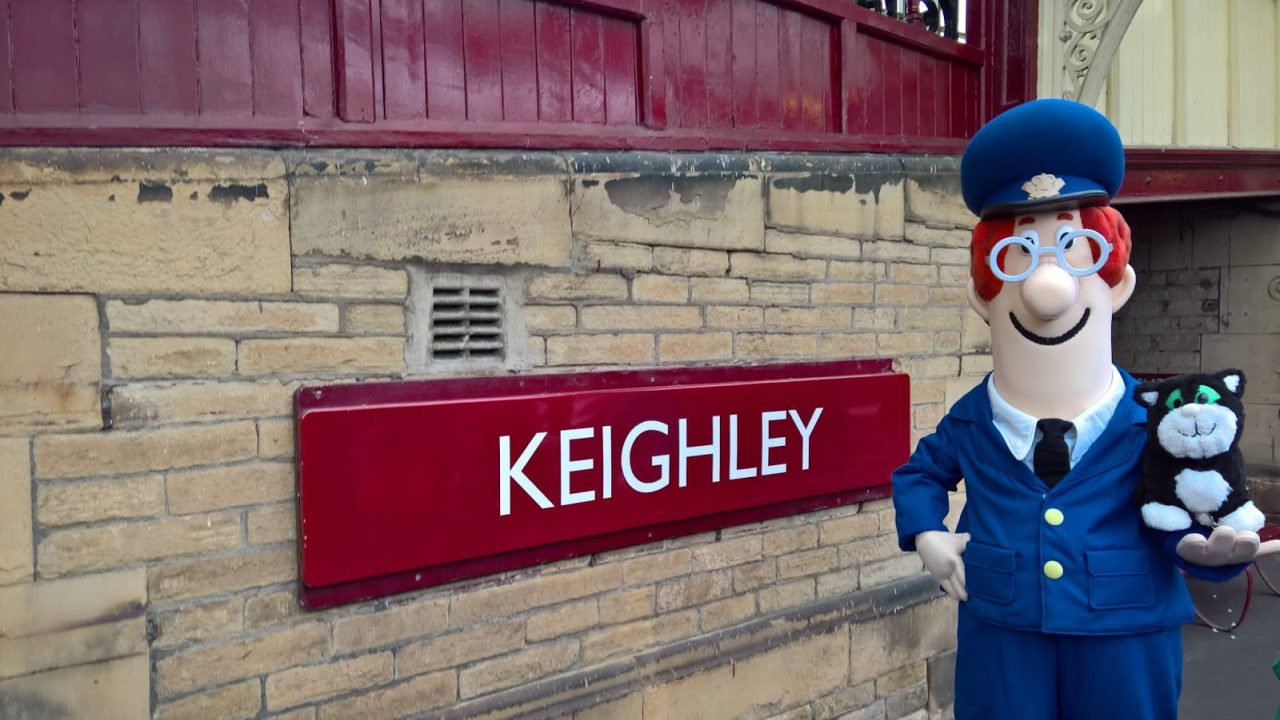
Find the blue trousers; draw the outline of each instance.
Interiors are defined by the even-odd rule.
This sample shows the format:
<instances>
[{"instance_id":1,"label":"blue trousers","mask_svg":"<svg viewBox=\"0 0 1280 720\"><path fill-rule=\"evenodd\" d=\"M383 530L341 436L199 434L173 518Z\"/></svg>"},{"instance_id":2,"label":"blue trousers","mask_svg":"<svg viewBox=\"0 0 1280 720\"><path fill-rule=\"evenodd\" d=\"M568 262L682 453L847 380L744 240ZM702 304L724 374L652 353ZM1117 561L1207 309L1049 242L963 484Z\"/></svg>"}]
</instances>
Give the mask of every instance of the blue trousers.
<instances>
[{"instance_id":1,"label":"blue trousers","mask_svg":"<svg viewBox=\"0 0 1280 720\"><path fill-rule=\"evenodd\" d=\"M1182 682L1182 649L1180 628L1127 636L1069 636L1012 630L975 620L961 602L959 614L955 685L955 718L959 720L1172 720L1178 717L1178 700Z\"/></svg>"}]
</instances>

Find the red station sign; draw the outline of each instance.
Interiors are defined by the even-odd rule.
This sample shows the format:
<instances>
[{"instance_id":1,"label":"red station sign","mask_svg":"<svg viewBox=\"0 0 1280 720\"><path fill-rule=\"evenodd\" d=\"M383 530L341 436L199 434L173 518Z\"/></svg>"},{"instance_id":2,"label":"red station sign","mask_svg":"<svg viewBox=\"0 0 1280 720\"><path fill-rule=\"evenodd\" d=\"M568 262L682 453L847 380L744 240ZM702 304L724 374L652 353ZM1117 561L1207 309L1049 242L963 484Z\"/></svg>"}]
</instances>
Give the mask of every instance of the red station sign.
<instances>
[{"instance_id":1,"label":"red station sign","mask_svg":"<svg viewBox=\"0 0 1280 720\"><path fill-rule=\"evenodd\" d=\"M888 495L889 474L908 457L910 438L909 381L884 360L827 363L462 379L304 387L296 394L302 595L306 607L319 608L604 550Z\"/></svg>"}]
</instances>

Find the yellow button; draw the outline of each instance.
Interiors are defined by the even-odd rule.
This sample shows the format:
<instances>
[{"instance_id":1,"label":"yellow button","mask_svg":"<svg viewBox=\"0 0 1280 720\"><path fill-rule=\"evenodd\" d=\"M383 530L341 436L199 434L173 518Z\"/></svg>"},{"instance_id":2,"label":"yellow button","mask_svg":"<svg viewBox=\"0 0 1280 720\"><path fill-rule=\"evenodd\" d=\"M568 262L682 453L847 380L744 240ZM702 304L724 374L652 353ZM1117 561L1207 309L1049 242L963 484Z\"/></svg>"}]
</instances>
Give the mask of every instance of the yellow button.
<instances>
[{"instance_id":1,"label":"yellow button","mask_svg":"<svg viewBox=\"0 0 1280 720\"><path fill-rule=\"evenodd\" d=\"M1045 521L1050 525L1055 526L1061 525L1064 520L1064 516L1061 510L1054 508L1050 508L1044 512Z\"/></svg>"},{"instance_id":2,"label":"yellow button","mask_svg":"<svg viewBox=\"0 0 1280 720\"><path fill-rule=\"evenodd\" d=\"M1056 580L1062 577L1064 571L1062 565L1056 561L1050 561L1044 564L1044 574L1050 579Z\"/></svg>"}]
</instances>

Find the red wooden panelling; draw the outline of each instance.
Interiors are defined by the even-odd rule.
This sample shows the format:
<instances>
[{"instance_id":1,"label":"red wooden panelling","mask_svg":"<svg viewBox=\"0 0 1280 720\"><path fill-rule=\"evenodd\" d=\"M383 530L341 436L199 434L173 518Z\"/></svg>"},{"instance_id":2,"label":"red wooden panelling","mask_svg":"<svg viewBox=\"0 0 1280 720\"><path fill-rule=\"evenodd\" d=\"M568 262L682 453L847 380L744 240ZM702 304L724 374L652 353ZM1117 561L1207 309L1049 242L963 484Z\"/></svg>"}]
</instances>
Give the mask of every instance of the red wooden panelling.
<instances>
[{"instance_id":1,"label":"red wooden panelling","mask_svg":"<svg viewBox=\"0 0 1280 720\"><path fill-rule=\"evenodd\" d=\"M679 4L678 24L680 28L677 83L677 96L681 105L681 127L708 127L706 73L707 47L705 3L701 0L686 0Z\"/></svg>"},{"instance_id":2,"label":"red wooden panelling","mask_svg":"<svg viewBox=\"0 0 1280 720\"><path fill-rule=\"evenodd\" d=\"M279 0L252 0L250 15L250 28L252 47L253 85L254 114L272 117L299 117L302 113L301 39L297 3Z\"/></svg>"},{"instance_id":3,"label":"red wooden panelling","mask_svg":"<svg viewBox=\"0 0 1280 720\"><path fill-rule=\"evenodd\" d=\"M374 93L372 15L371 0L335 0L334 33L337 51L335 55L335 86L337 101L338 117L348 122L373 123L376 117L376 97Z\"/></svg>"},{"instance_id":4,"label":"red wooden panelling","mask_svg":"<svg viewBox=\"0 0 1280 720\"><path fill-rule=\"evenodd\" d=\"M539 119L550 122L568 122L572 120L572 66L570 9L539 2L535 9L536 21L538 88Z\"/></svg>"},{"instance_id":5,"label":"red wooden panelling","mask_svg":"<svg viewBox=\"0 0 1280 720\"><path fill-rule=\"evenodd\" d=\"M426 43L427 91L427 113L429 118L444 120L467 118L466 101L466 78L463 51L463 0L426 0L424 14Z\"/></svg>"},{"instance_id":6,"label":"red wooden panelling","mask_svg":"<svg viewBox=\"0 0 1280 720\"><path fill-rule=\"evenodd\" d=\"M800 122L802 98L801 81L802 72L810 71L805 65L802 55L804 48L804 42L801 35L802 29L794 13L780 11L778 15L779 39L780 52L778 59L780 82L781 112L781 127L787 130L803 130Z\"/></svg>"},{"instance_id":7,"label":"red wooden panelling","mask_svg":"<svg viewBox=\"0 0 1280 720\"><path fill-rule=\"evenodd\" d=\"M141 81L141 112L145 114L168 115L195 115L199 114L198 57L196 44L194 0L174 0L162 3L148 2L139 4L139 70Z\"/></svg>"},{"instance_id":8,"label":"red wooden panelling","mask_svg":"<svg viewBox=\"0 0 1280 720\"><path fill-rule=\"evenodd\" d=\"M756 46L757 56L757 125L763 127L779 127L781 122L781 91L779 59L780 48L779 39L779 13L776 6L762 2L757 4Z\"/></svg>"},{"instance_id":9,"label":"red wooden panelling","mask_svg":"<svg viewBox=\"0 0 1280 720\"><path fill-rule=\"evenodd\" d=\"M637 125L640 120L638 112L638 50L634 23L607 17L603 22L606 122L611 125Z\"/></svg>"},{"instance_id":10,"label":"red wooden panelling","mask_svg":"<svg viewBox=\"0 0 1280 720\"><path fill-rule=\"evenodd\" d=\"M13 94L16 107L23 112L78 112L76 61L77 50L73 33L73 5L71 0L11 0L10 12L13 77Z\"/></svg>"},{"instance_id":11,"label":"red wooden panelling","mask_svg":"<svg viewBox=\"0 0 1280 720\"><path fill-rule=\"evenodd\" d=\"M733 75L732 82L733 110L733 125L737 127L748 128L758 126L757 87L756 8L750 2L732 2L732 41L731 50Z\"/></svg>"},{"instance_id":12,"label":"red wooden panelling","mask_svg":"<svg viewBox=\"0 0 1280 720\"><path fill-rule=\"evenodd\" d=\"M223 114L239 116L251 116L253 112L253 69L251 59L249 14L248 0L200 0L196 3L199 64L200 109L202 114Z\"/></svg>"},{"instance_id":13,"label":"red wooden panelling","mask_svg":"<svg viewBox=\"0 0 1280 720\"><path fill-rule=\"evenodd\" d=\"M332 46L333 30L332 3L328 0L299 0L299 10L302 44L302 63L304 114L308 117L329 118L334 117L334 71Z\"/></svg>"},{"instance_id":14,"label":"red wooden panelling","mask_svg":"<svg viewBox=\"0 0 1280 720\"><path fill-rule=\"evenodd\" d=\"M425 37L423 21L423 5L420 1L383 2L381 18L383 58L384 112L387 119L409 119L425 117L427 112L427 92L425 54Z\"/></svg>"},{"instance_id":15,"label":"red wooden panelling","mask_svg":"<svg viewBox=\"0 0 1280 720\"><path fill-rule=\"evenodd\" d=\"M706 26L706 66L707 122L709 127L724 128L733 127L733 73L732 62L734 41L732 15L733 0L707 0L705 8Z\"/></svg>"},{"instance_id":16,"label":"red wooden panelling","mask_svg":"<svg viewBox=\"0 0 1280 720\"><path fill-rule=\"evenodd\" d=\"M573 66L572 77L573 119L579 123L603 124L606 118L605 107L605 90L603 32L602 19L597 15L576 10L571 14L571 42Z\"/></svg>"},{"instance_id":17,"label":"red wooden panelling","mask_svg":"<svg viewBox=\"0 0 1280 720\"><path fill-rule=\"evenodd\" d=\"M501 54L499 0L466 0L463 4L463 53L465 72L467 118L481 121L502 119L502 58Z\"/></svg>"},{"instance_id":18,"label":"red wooden panelling","mask_svg":"<svg viewBox=\"0 0 1280 720\"><path fill-rule=\"evenodd\" d=\"M538 117L538 80L535 3L525 0L501 0L500 11L503 103L503 119L515 121L536 121Z\"/></svg>"},{"instance_id":19,"label":"red wooden panelling","mask_svg":"<svg viewBox=\"0 0 1280 720\"><path fill-rule=\"evenodd\" d=\"M10 49L9 0L0 0L0 113L13 112L10 57Z\"/></svg>"},{"instance_id":20,"label":"red wooden panelling","mask_svg":"<svg viewBox=\"0 0 1280 720\"><path fill-rule=\"evenodd\" d=\"M94 2L79 2L76 6L78 28L93 28L93 32L81 33L79 46L80 90L79 104L82 112L126 113L136 114L141 111L139 74L138 7L136 0L98 0Z\"/></svg>"}]
</instances>

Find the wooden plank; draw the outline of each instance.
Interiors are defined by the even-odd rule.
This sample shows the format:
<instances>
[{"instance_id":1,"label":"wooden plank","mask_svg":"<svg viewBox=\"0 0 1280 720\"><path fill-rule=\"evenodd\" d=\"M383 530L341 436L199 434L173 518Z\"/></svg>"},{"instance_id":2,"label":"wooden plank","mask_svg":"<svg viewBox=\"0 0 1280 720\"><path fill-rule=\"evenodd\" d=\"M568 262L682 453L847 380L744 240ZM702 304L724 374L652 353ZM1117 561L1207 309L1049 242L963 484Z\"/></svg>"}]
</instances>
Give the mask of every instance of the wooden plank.
<instances>
[{"instance_id":1,"label":"wooden plank","mask_svg":"<svg viewBox=\"0 0 1280 720\"><path fill-rule=\"evenodd\" d=\"M299 117L302 113L301 33L297 0L252 0L250 17L253 75L253 101L255 114L271 117Z\"/></svg>"},{"instance_id":2,"label":"wooden plank","mask_svg":"<svg viewBox=\"0 0 1280 720\"><path fill-rule=\"evenodd\" d=\"M80 2L76 4L77 25L79 29L80 107L83 112L125 113L134 114L141 112L139 68L139 27L138 6L135 0L98 0L94 2Z\"/></svg>"},{"instance_id":3,"label":"wooden plank","mask_svg":"<svg viewBox=\"0 0 1280 720\"><path fill-rule=\"evenodd\" d=\"M659 19L662 38L664 92L667 116L666 127L674 128L683 127L683 116L684 110L680 93L682 78L681 59L680 7L678 0L655 0L655 17Z\"/></svg>"},{"instance_id":4,"label":"wooden plank","mask_svg":"<svg viewBox=\"0 0 1280 720\"><path fill-rule=\"evenodd\" d=\"M733 35L732 0L706 0L706 78L708 127L725 128L733 127L733 70L732 65L733 51L732 47Z\"/></svg>"},{"instance_id":5,"label":"wooden plank","mask_svg":"<svg viewBox=\"0 0 1280 720\"><path fill-rule=\"evenodd\" d=\"M422 0L383 2L381 15L384 97L384 111L388 120L425 118L427 113L426 55Z\"/></svg>"},{"instance_id":6,"label":"wooden plank","mask_svg":"<svg viewBox=\"0 0 1280 720\"><path fill-rule=\"evenodd\" d=\"M572 62L570 22L570 9L539 1L535 9L536 23L538 89L538 104L539 118L544 121L555 122L568 122L572 120Z\"/></svg>"},{"instance_id":7,"label":"wooden plank","mask_svg":"<svg viewBox=\"0 0 1280 720\"><path fill-rule=\"evenodd\" d=\"M605 18L603 22L604 68L606 123L613 125L633 125L639 122L637 103L638 89L636 23L618 18Z\"/></svg>"},{"instance_id":8,"label":"wooden plank","mask_svg":"<svg viewBox=\"0 0 1280 720\"><path fill-rule=\"evenodd\" d=\"M249 40L249 15L248 0L200 0L196 6L199 67L200 109L202 114L250 115L253 110L253 100L251 50Z\"/></svg>"},{"instance_id":9,"label":"wooden plank","mask_svg":"<svg viewBox=\"0 0 1280 720\"><path fill-rule=\"evenodd\" d=\"M798 16L800 20L799 27L802 39L800 51L802 59L800 81L800 129L809 132L821 132L826 130L826 110L824 86L829 87L830 72L829 41L829 29L826 24L812 19Z\"/></svg>"},{"instance_id":10,"label":"wooden plank","mask_svg":"<svg viewBox=\"0 0 1280 720\"><path fill-rule=\"evenodd\" d=\"M499 0L464 0L462 17L463 23L463 46L466 90L467 118L481 121L502 119L502 75Z\"/></svg>"},{"instance_id":11,"label":"wooden plank","mask_svg":"<svg viewBox=\"0 0 1280 720\"><path fill-rule=\"evenodd\" d=\"M827 72L822 85L823 99L823 131L837 133L841 131L842 121L842 110L839 100L840 96L841 56L839 51L840 41L838 25L832 24L824 28L823 62Z\"/></svg>"},{"instance_id":12,"label":"wooden plank","mask_svg":"<svg viewBox=\"0 0 1280 720\"><path fill-rule=\"evenodd\" d=\"M883 62L881 66L884 93L883 93L885 124L883 132L887 135L904 135L904 104L907 100L904 96L904 59L910 53L900 46L886 42L881 44L883 55Z\"/></svg>"},{"instance_id":13,"label":"wooden plank","mask_svg":"<svg viewBox=\"0 0 1280 720\"><path fill-rule=\"evenodd\" d=\"M427 110L429 118L437 120L454 120L467 118L466 79L463 48L463 0L427 0L424 7L424 25L426 56Z\"/></svg>"},{"instance_id":14,"label":"wooden plank","mask_svg":"<svg viewBox=\"0 0 1280 720\"><path fill-rule=\"evenodd\" d=\"M577 9L571 11L573 122L604 124L606 120L605 105L603 31L601 15Z\"/></svg>"},{"instance_id":15,"label":"wooden plank","mask_svg":"<svg viewBox=\"0 0 1280 720\"><path fill-rule=\"evenodd\" d=\"M301 34L304 115L309 117L332 118L335 113L334 100L333 29L332 6L330 0L299 0L299 11Z\"/></svg>"},{"instance_id":16,"label":"wooden plank","mask_svg":"<svg viewBox=\"0 0 1280 720\"><path fill-rule=\"evenodd\" d=\"M780 76L781 128L787 131L802 131L801 116L801 105L803 101L803 75L810 71L804 66L803 47L804 40L801 28L802 17L795 13L782 8L778 13L779 39L780 50L778 63Z\"/></svg>"},{"instance_id":17,"label":"wooden plank","mask_svg":"<svg viewBox=\"0 0 1280 720\"><path fill-rule=\"evenodd\" d=\"M9 20L10 15L9 4L11 0L0 0L0 113L13 113L13 101L11 77L12 69L10 62L11 48L9 40L11 32Z\"/></svg>"},{"instance_id":18,"label":"wooden plank","mask_svg":"<svg viewBox=\"0 0 1280 720\"><path fill-rule=\"evenodd\" d=\"M1230 146L1240 148L1275 148L1277 144L1275 117L1277 113L1277 69L1276 6L1274 0L1229 0L1230 25L1229 46L1232 70L1230 84Z\"/></svg>"},{"instance_id":19,"label":"wooden plank","mask_svg":"<svg viewBox=\"0 0 1280 720\"><path fill-rule=\"evenodd\" d=\"M757 5L757 32L756 36L758 85L757 90L757 115L760 127L781 127L781 96L780 57L778 8L768 3L760 2Z\"/></svg>"},{"instance_id":20,"label":"wooden plank","mask_svg":"<svg viewBox=\"0 0 1280 720\"><path fill-rule=\"evenodd\" d=\"M72 0L13 0L10 7L13 97L16 111L20 113L45 112L76 112L78 108L76 58L77 49L73 33L74 22Z\"/></svg>"},{"instance_id":21,"label":"wooden plank","mask_svg":"<svg viewBox=\"0 0 1280 720\"><path fill-rule=\"evenodd\" d=\"M746 2L732 2L732 25L731 32L733 76L732 80L733 112L734 126L739 128L754 127L758 124L757 90L756 12L754 3Z\"/></svg>"},{"instance_id":22,"label":"wooden plank","mask_svg":"<svg viewBox=\"0 0 1280 720\"><path fill-rule=\"evenodd\" d=\"M921 116L923 97L923 83L920 54L905 48L899 48L901 75L899 86L901 92L900 99L902 118L901 134L915 138L921 136L922 123Z\"/></svg>"},{"instance_id":23,"label":"wooden plank","mask_svg":"<svg viewBox=\"0 0 1280 720\"><path fill-rule=\"evenodd\" d=\"M859 56L861 101L860 106L862 122L859 132L871 135L881 135L885 133L884 107L885 81L883 66L884 44L881 40L861 34L859 46L861 51Z\"/></svg>"},{"instance_id":24,"label":"wooden plank","mask_svg":"<svg viewBox=\"0 0 1280 720\"><path fill-rule=\"evenodd\" d=\"M865 106L861 93L862 89L861 75L864 65L860 60L860 53L864 52L857 30L857 22L850 20L843 20L840 26L840 69L839 80L841 133L852 134L861 132L864 125L863 110Z\"/></svg>"},{"instance_id":25,"label":"wooden plank","mask_svg":"<svg viewBox=\"0 0 1280 720\"><path fill-rule=\"evenodd\" d=\"M538 89L535 5L531 0L501 0L499 7L502 72L502 86L503 116L505 120L533 121L538 119Z\"/></svg>"},{"instance_id":26,"label":"wooden plank","mask_svg":"<svg viewBox=\"0 0 1280 720\"><path fill-rule=\"evenodd\" d=\"M707 128L708 109L707 76L706 60L707 56L706 0L685 0L680 4L679 25L680 36L679 73L678 77L681 108L681 127Z\"/></svg>"},{"instance_id":27,"label":"wooden plank","mask_svg":"<svg viewBox=\"0 0 1280 720\"><path fill-rule=\"evenodd\" d=\"M967 137L968 133L967 109L966 105L969 100L966 82L967 69L955 64L946 64L945 67L950 81L948 84L950 89L949 102L946 113L948 120L948 126L944 137Z\"/></svg>"},{"instance_id":28,"label":"wooden plank","mask_svg":"<svg viewBox=\"0 0 1280 720\"><path fill-rule=\"evenodd\" d=\"M142 3L139 7L141 110L144 114L179 115L196 115L199 111L197 54L194 17L194 0L175 0L162 3Z\"/></svg>"},{"instance_id":29,"label":"wooden plank","mask_svg":"<svg viewBox=\"0 0 1280 720\"><path fill-rule=\"evenodd\" d=\"M650 18L642 21L640 28L641 86L640 92L643 110L643 121L646 127L652 129L665 129L668 123L667 106L667 89L665 57L663 47L663 30L661 21Z\"/></svg>"}]
</instances>

